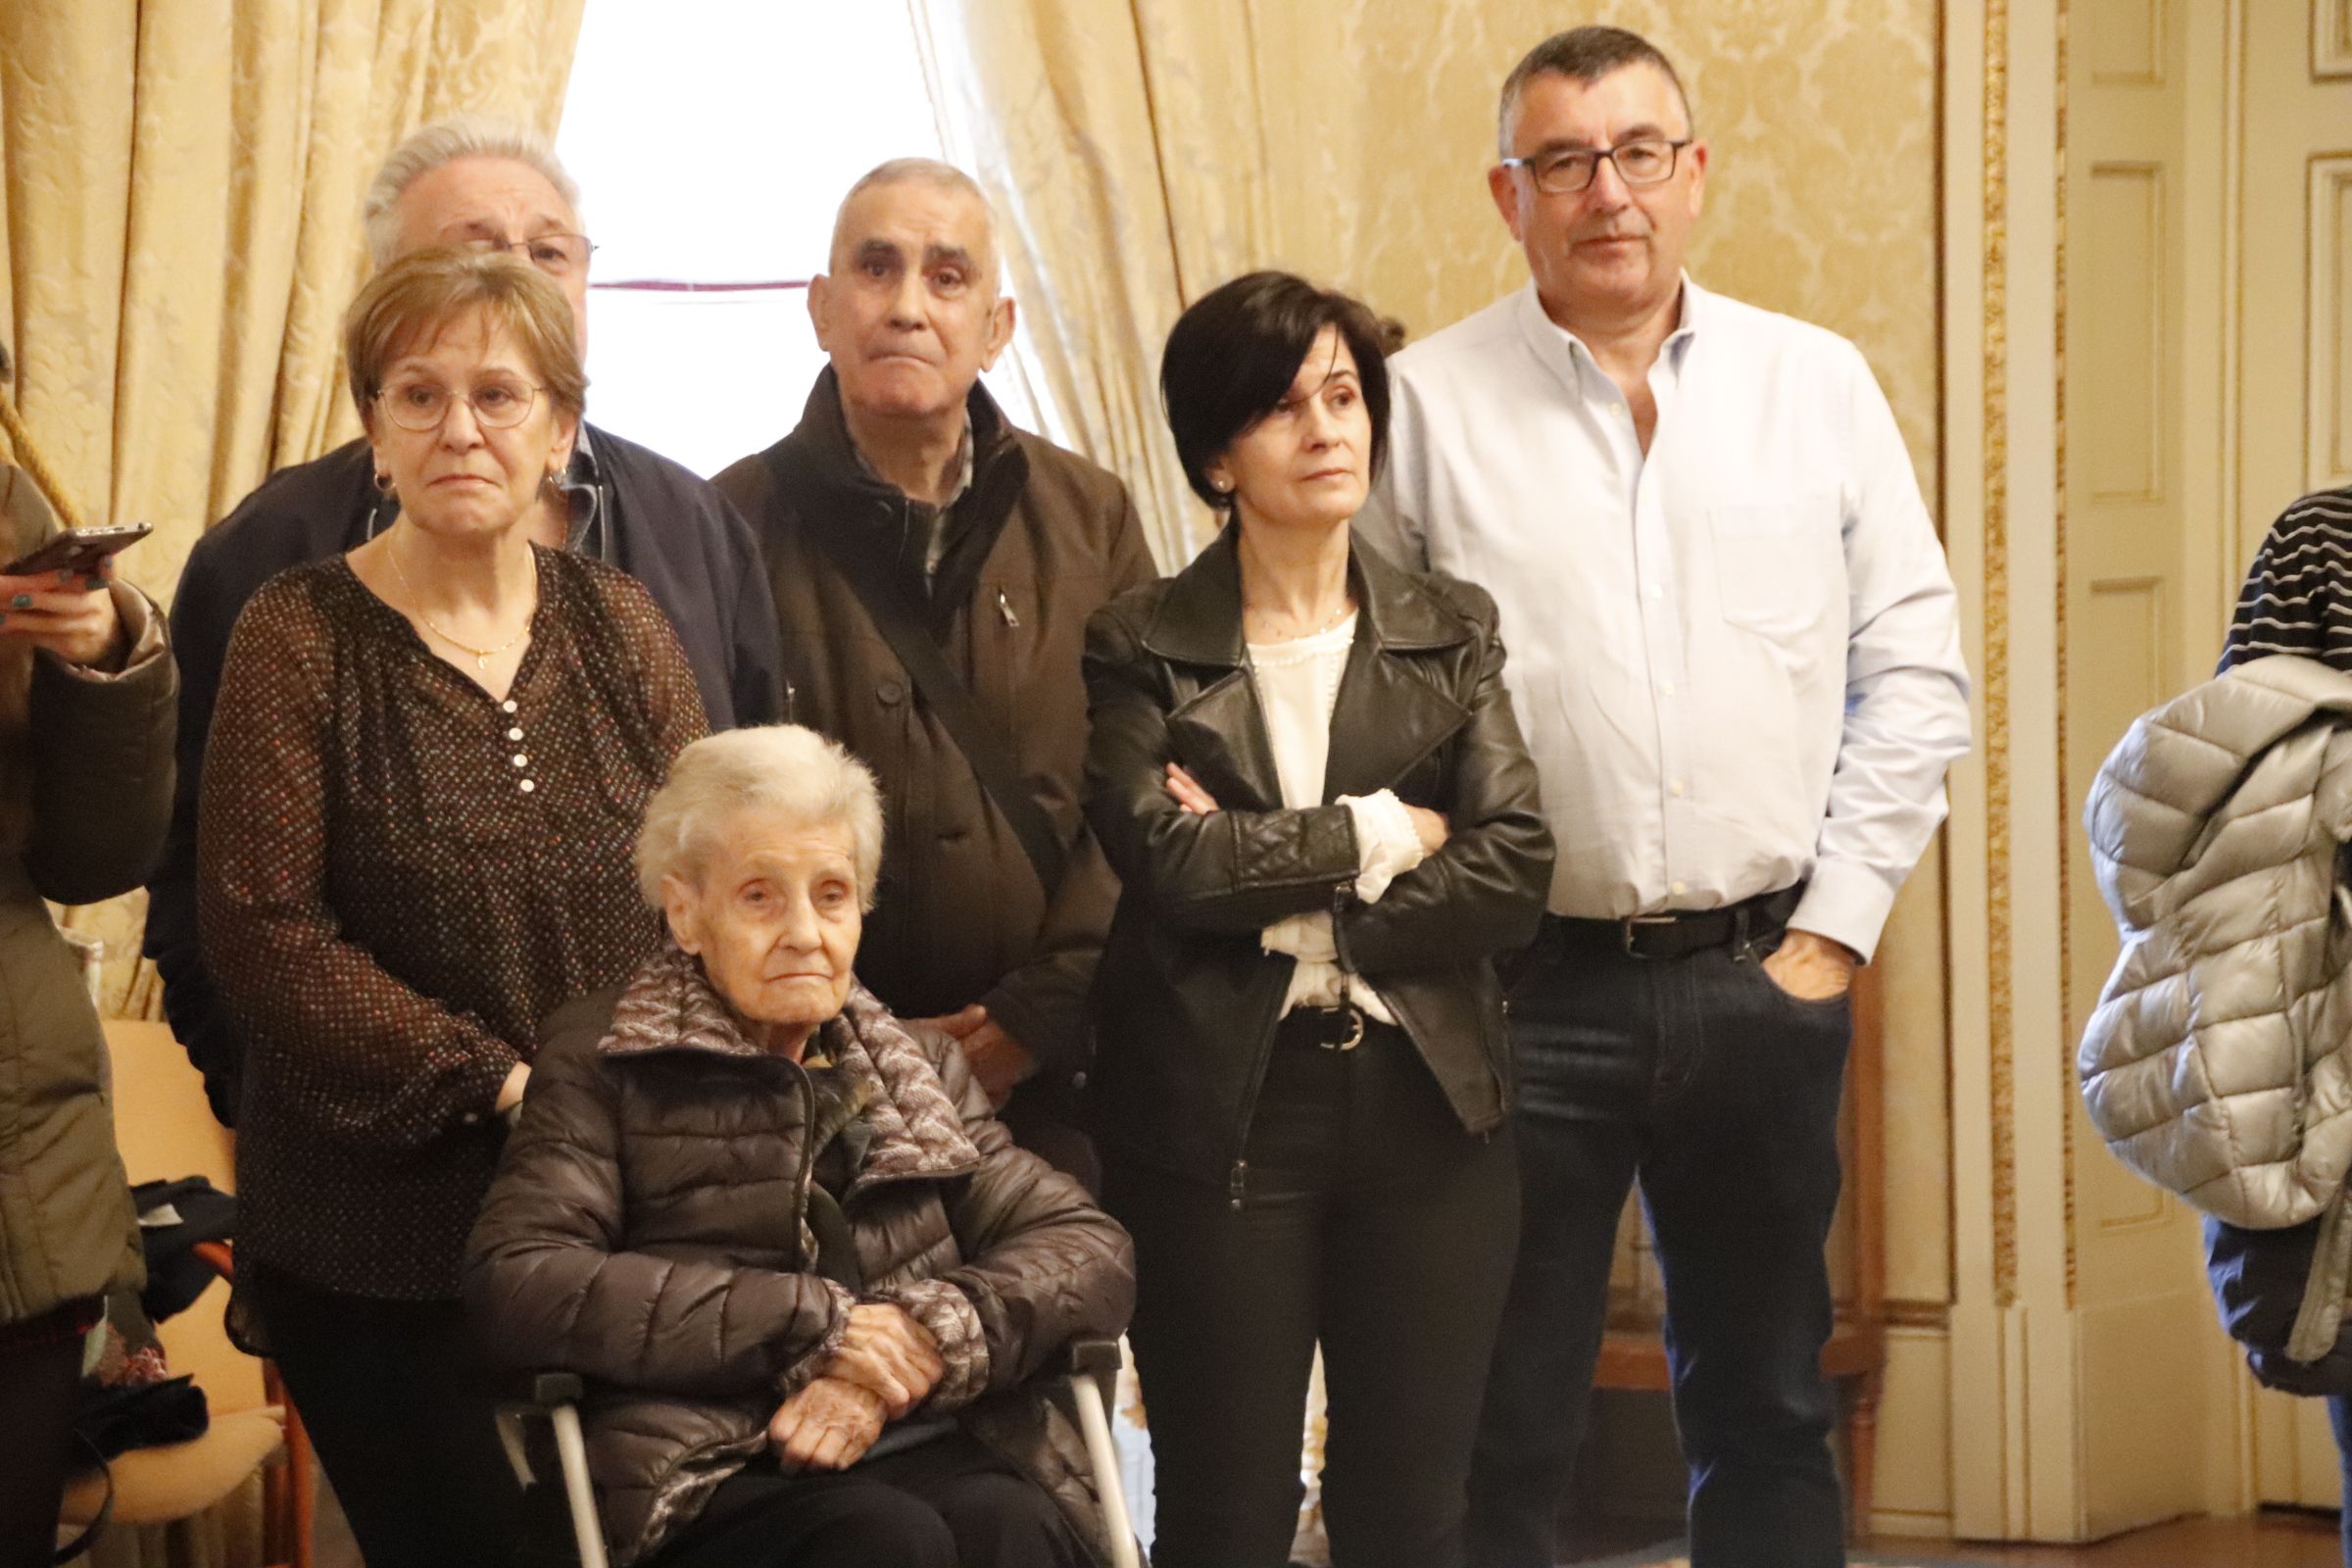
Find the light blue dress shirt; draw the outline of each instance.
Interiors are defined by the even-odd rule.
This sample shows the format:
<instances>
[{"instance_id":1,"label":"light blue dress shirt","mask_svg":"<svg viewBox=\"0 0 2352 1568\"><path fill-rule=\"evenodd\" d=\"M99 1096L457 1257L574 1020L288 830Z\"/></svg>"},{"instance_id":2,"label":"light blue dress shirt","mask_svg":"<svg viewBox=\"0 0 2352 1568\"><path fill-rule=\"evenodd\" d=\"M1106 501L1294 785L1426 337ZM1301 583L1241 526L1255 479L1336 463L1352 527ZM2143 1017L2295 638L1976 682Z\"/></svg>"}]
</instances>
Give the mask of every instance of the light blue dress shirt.
<instances>
[{"instance_id":1,"label":"light blue dress shirt","mask_svg":"<svg viewBox=\"0 0 2352 1568\"><path fill-rule=\"evenodd\" d=\"M1564 916L1613 917L1716 907L1804 881L1806 890L1791 923L1871 955L1895 895L1944 814L1943 773L1969 746L1970 725L1953 584L1891 412L1858 350L1833 332L1705 292L1685 279L1680 319L1648 376L1658 419L1645 457L1626 399L1583 344L1548 318L1532 284L1396 357L1390 462L1357 526L1403 564L1443 569L1490 590L1500 607L1508 687L1535 759L1558 853L1548 906Z\"/></svg>"}]
</instances>

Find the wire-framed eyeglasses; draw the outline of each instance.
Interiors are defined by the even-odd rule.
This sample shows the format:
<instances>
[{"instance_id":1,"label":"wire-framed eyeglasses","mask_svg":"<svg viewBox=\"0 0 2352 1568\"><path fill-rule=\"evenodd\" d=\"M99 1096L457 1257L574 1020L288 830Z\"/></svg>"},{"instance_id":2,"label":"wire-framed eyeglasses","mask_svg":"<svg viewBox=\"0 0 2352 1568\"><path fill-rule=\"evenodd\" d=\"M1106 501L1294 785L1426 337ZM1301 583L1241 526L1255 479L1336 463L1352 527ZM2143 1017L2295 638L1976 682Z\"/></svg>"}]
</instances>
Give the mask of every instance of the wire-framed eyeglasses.
<instances>
[{"instance_id":1,"label":"wire-framed eyeglasses","mask_svg":"<svg viewBox=\"0 0 2352 1568\"><path fill-rule=\"evenodd\" d=\"M390 422L405 430L419 433L440 429L455 403L466 403L476 425L489 430L516 427L530 416L538 388L528 383L502 379L484 382L468 392L458 392L427 380L405 381L381 388L374 397Z\"/></svg>"}]
</instances>

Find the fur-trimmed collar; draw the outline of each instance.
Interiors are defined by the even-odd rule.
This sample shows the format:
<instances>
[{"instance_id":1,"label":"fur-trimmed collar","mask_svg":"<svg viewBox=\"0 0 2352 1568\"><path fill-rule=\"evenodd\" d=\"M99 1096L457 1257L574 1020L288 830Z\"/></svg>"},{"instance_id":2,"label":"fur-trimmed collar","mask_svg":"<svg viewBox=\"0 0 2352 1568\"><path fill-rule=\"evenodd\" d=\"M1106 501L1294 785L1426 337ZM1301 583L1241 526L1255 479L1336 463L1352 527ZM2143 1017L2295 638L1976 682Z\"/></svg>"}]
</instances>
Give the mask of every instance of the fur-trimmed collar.
<instances>
[{"instance_id":1,"label":"fur-trimmed collar","mask_svg":"<svg viewBox=\"0 0 2352 1568\"><path fill-rule=\"evenodd\" d=\"M873 1181L919 1177L941 1178L965 1173L980 1157L922 1045L863 986L854 982L842 1012L824 1025L813 1043L845 1074L873 1080L864 1114L873 1131L861 1167L851 1188L852 1195ZM732 1010L705 974L699 959L668 942L625 983L599 1050L608 1056L624 1057L678 1050L767 1060L771 1055L746 1037Z\"/></svg>"}]
</instances>

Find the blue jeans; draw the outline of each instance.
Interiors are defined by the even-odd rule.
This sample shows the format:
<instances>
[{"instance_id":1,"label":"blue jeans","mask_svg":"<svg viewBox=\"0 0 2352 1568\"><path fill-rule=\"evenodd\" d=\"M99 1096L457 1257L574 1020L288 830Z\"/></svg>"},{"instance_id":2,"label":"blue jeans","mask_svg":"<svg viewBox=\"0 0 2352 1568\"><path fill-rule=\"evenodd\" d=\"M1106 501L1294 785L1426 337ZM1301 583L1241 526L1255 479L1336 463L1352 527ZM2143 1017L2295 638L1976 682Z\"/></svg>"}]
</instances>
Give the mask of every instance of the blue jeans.
<instances>
[{"instance_id":1,"label":"blue jeans","mask_svg":"<svg viewBox=\"0 0 2352 1568\"><path fill-rule=\"evenodd\" d=\"M1525 1196L1518 1260L1490 1372L1470 1484L1471 1568L1548 1568L1556 1561L1556 1517L1585 1430L1592 1376L1604 1326L1612 1245L1625 1197L1638 1175L1667 1288L1666 1331L1676 1416L1689 1468L1689 1518L1692 1568L1821 1568L1843 1563L1843 1502L1828 1443L1836 1397L1818 1366L1834 1314L1823 1252L1838 1193L1838 1117L1851 1024L1845 1002L1797 1002L1760 969L1778 935L1664 960L1630 956L1615 938L1548 919L1512 987L1510 1008L1519 1092L1515 1122Z\"/></svg>"},{"instance_id":2,"label":"blue jeans","mask_svg":"<svg viewBox=\"0 0 2352 1568\"><path fill-rule=\"evenodd\" d=\"M2352 1396L2330 1396L2327 1401L2338 1451L2343 1480L2339 1526L2343 1558L2346 1568L2352 1568Z\"/></svg>"}]
</instances>

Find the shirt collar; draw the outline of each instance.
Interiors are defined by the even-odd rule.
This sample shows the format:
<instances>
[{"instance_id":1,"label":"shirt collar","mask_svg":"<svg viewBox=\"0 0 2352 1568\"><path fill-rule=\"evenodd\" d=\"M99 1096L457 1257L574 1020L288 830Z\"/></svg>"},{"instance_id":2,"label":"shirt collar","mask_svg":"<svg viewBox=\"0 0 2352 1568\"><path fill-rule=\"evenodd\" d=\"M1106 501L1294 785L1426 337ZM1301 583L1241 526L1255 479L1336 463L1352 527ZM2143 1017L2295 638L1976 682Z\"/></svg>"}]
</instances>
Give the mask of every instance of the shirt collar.
<instances>
[{"instance_id":1,"label":"shirt collar","mask_svg":"<svg viewBox=\"0 0 2352 1568\"><path fill-rule=\"evenodd\" d=\"M1519 313L1523 331L1539 356L1558 369L1580 395L1595 395L1608 385L1608 376L1580 338L1550 319L1532 277L1521 292ZM1671 370L1680 373L1694 339L1715 309L1709 296L1686 272L1682 273L1678 322L1661 349Z\"/></svg>"},{"instance_id":2,"label":"shirt collar","mask_svg":"<svg viewBox=\"0 0 2352 1568\"><path fill-rule=\"evenodd\" d=\"M952 481L945 498L932 510L942 514L952 510L969 489L975 468L973 428L968 406L957 447L951 461ZM860 470L866 477L887 485L853 440L849 444Z\"/></svg>"},{"instance_id":3,"label":"shirt collar","mask_svg":"<svg viewBox=\"0 0 2352 1568\"><path fill-rule=\"evenodd\" d=\"M569 516L566 546L568 550L611 564L613 557L613 531L610 524L598 465L585 421L578 428L570 461L557 484L566 501Z\"/></svg>"}]
</instances>

